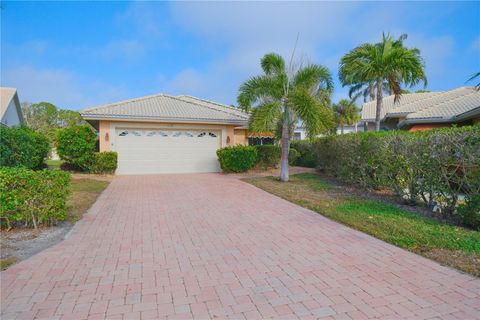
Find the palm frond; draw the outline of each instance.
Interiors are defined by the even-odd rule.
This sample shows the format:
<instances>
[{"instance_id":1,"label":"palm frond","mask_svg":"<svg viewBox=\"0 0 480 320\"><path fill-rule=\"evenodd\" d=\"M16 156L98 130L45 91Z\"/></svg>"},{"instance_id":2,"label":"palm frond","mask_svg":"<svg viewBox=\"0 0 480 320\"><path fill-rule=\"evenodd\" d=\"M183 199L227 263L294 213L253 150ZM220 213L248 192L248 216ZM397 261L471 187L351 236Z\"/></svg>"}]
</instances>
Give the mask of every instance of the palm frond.
<instances>
[{"instance_id":1,"label":"palm frond","mask_svg":"<svg viewBox=\"0 0 480 320\"><path fill-rule=\"evenodd\" d=\"M279 102L269 102L267 103L260 104L257 108L253 109L250 119L249 130L253 132L271 132L275 130L275 127L281 113L281 106Z\"/></svg>"},{"instance_id":2,"label":"palm frond","mask_svg":"<svg viewBox=\"0 0 480 320\"><path fill-rule=\"evenodd\" d=\"M251 78L245 82L240 86L239 93L237 100L238 104L243 110L249 112L252 106L256 103L262 100L267 100L276 98L281 97L283 90L283 86L280 79L266 76L257 76Z\"/></svg>"},{"instance_id":3,"label":"palm frond","mask_svg":"<svg viewBox=\"0 0 480 320\"><path fill-rule=\"evenodd\" d=\"M267 53L261 60L261 66L266 75L280 75L286 73L285 64L284 58L275 53Z\"/></svg>"}]
</instances>

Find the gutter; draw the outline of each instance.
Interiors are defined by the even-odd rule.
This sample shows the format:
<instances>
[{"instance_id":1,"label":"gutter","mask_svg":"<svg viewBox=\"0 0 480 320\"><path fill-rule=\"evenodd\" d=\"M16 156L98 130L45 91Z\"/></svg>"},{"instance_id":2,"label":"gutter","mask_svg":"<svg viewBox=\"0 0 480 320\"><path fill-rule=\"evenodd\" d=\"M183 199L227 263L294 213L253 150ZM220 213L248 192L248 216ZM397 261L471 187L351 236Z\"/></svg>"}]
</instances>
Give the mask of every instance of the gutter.
<instances>
[{"instance_id":1,"label":"gutter","mask_svg":"<svg viewBox=\"0 0 480 320\"><path fill-rule=\"evenodd\" d=\"M155 122L160 122L183 123L194 123L217 124L223 124L244 125L248 125L248 120L233 120L221 119L217 120L211 119L187 118L171 118L163 117L141 116L128 116L128 117L120 115L108 115L90 114L80 113L82 117L86 120L110 120L131 121L140 120L138 121Z\"/></svg>"}]
</instances>

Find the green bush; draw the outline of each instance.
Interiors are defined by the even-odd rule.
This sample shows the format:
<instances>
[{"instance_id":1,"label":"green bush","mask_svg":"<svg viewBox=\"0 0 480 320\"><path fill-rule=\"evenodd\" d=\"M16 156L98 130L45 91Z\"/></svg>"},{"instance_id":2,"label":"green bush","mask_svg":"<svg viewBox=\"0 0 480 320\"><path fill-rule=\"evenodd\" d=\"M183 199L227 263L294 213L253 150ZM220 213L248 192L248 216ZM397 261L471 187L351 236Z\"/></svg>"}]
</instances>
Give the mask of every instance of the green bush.
<instances>
[{"instance_id":1,"label":"green bush","mask_svg":"<svg viewBox=\"0 0 480 320\"><path fill-rule=\"evenodd\" d=\"M297 161L300 156L300 154L296 149L290 148L289 153L289 165L293 166L297 164L296 163Z\"/></svg>"},{"instance_id":2,"label":"green bush","mask_svg":"<svg viewBox=\"0 0 480 320\"><path fill-rule=\"evenodd\" d=\"M98 173L104 174L107 173L112 173L116 170L117 166L117 153L115 152L110 151L106 152L101 152L95 153L95 162L93 168L93 172Z\"/></svg>"},{"instance_id":3,"label":"green bush","mask_svg":"<svg viewBox=\"0 0 480 320\"><path fill-rule=\"evenodd\" d=\"M391 190L407 202L414 204L420 201L432 208L438 207L441 213L447 216L454 214L457 207L459 195L464 194L468 197L480 193L480 126L452 128L415 132L396 131L384 132L369 132L358 134L351 134L321 138L315 141L314 146L319 169L334 175L343 180L354 183L367 188L386 188Z\"/></svg>"},{"instance_id":4,"label":"green bush","mask_svg":"<svg viewBox=\"0 0 480 320\"><path fill-rule=\"evenodd\" d=\"M458 215L462 223L470 227L475 229L480 230L480 195L476 194L466 198L466 203L458 207Z\"/></svg>"},{"instance_id":5,"label":"green bush","mask_svg":"<svg viewBox=\"0 0 480 320\"><path fill-rule=\"evenodd\" d=\"M316 168L316 157L315 150L311 141L305 140L296 140L291 142L291 147L299 152L299 156L295 163L295 165L303 167Z\"/></svg>"},{"instance_id":6,"label":"green bush","mask_svg":"<svg viewBox=\"0 0 480 320\"><path fill-rule=\"evenodd\" d=\"M281 148L276 145L257 145L253 147L257 148L257 165L264 169L274 167L272 168L276 168L280 166L281 153Z\"/></svg>"},{"instance_id":7,"label":"green bush","mask_svg":"<svg viewBox=\"0 0 480 320\"><path fill-rule=\"evenodd\" d=\"M20 225L37 227L43 225L54 225L59 221L64 220L67 212L66 199L70 191L70 177L68 173L57 170L48 170L34 171L23 168L0 168L0 220L9 228Z\"/></svg>"},{"instance_id":8,"label":"green bush","mask_svg":"<svg viewBox=\"0 0 480 320\"><path fill-rule=\"evenodd\" d=\"M31 169L38 169L42 167L47 156L50 150L50 143L47 137L30 129L23 127L15 127L11 128L0 126L0 167L23 167Z\"/></svg>"},{"instance_id":9,"label":"green bush","mask_svg":"<svg viewBox=\"0 0 480 320\"><path fill-rule=\"evenodd\" d=\"M85 171L89 171L92 170L95 164L95 158L94 153L95 153L97 137L93 131L91 126L87 125L82 126L75 126L59 129L56 134L57 152L60 158L74 167L78 167Z\"/></svg>"},{"instance_id":10,"label":"green bush","mask_svg":"<svg viewBox=\"0 0 480 320\"><path fill-rule=\"evenodd\" d=\"M251 169L256 164L257 160L257 150L255 147L251 146L238 145L238 146L227 147L217 150L217 156L219 160L221 168L225 172L245 172Z\"/></svg>"}]
</instances>

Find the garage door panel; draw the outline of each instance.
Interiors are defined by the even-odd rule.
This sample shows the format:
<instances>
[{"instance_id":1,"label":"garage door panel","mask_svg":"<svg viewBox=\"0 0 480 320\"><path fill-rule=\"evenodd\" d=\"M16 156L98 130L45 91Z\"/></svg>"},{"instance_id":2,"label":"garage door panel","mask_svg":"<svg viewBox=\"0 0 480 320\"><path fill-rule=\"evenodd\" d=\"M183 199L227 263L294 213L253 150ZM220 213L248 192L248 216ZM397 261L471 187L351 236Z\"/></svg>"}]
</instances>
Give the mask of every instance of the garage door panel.
<instances>
[{"instance_id":1,"label":"garage door panel","mask_svg":"<svg viewBox=\"0 0 480 320\"><path fill-rule=\"evenodd\" d=\"M216 131L202 130L195 129L191 130L171 131L155 129L117 129L116 134L115 148L118 153L118 174L139 174L172 173L211 172L218 172L220 169L216 155L216 151L221 145L220 132Z\"/></svg>"}]
</instances>

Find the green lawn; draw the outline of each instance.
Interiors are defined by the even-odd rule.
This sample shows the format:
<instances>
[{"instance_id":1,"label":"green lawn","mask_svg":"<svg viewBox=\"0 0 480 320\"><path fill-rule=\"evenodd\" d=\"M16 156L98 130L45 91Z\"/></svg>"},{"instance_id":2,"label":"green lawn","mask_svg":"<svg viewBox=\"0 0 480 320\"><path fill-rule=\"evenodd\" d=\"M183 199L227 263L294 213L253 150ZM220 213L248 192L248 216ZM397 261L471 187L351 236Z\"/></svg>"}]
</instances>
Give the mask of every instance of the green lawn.
<instances>
[{"instance_id":1,"label":"green lawn","mask_svg":"<svg viewBox=\"0 0 480 320\"><path fill-rule=\"evenodd\" d=\"M68 219L73 222L80 220L82 216L91 206L95 201L100 194L108 185L110 181L98 180L90 178L72 178L71 183L71 188L72 192L67 201L67 205L69 214Z\"/></svg>"},{"instance_id":2,"label":"green lawn","mask_svg":"<svg viewBox=\"0 0 480 320\"><path fill-rule=\"evenodd\" d=\"M449 265L473 274L480 277L480 232L446 224L440 223L434 220L422 217L416 214L389 204L378 201L347 194L343 189L337 188L324 181L318 175L306 173L292 176L290 182L282 183L273 177L261 178L247 178L246 181L264 190L319 213L334 220L393 244L411 251L431 258L443 264Z\"/></svg>"}]
</instances>

